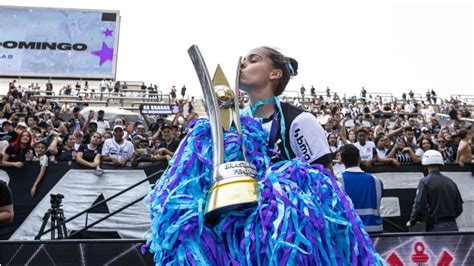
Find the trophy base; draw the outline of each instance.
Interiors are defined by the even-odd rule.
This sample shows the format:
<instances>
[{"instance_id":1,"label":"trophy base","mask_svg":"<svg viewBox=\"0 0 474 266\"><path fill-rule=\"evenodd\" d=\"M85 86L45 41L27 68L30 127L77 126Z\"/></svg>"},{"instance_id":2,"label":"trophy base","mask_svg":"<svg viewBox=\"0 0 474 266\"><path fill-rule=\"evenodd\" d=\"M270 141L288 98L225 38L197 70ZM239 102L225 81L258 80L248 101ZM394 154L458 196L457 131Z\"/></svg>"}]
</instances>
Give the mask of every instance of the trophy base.
<instances>
[{"instance_id":1,"label":"trophy base","mask_svg":"<svg viewBox=\"0 0 474 266\"><path fill-rule=\"evenodd\" d=\"M256 206L258 202L258 182L252 177L246 176L227 178L216 182L209 192L208 200L204 217L207 222L212 225L216 224L218 221L218 216L229 211L240 210Z\"/></svg>"}]
</instances>

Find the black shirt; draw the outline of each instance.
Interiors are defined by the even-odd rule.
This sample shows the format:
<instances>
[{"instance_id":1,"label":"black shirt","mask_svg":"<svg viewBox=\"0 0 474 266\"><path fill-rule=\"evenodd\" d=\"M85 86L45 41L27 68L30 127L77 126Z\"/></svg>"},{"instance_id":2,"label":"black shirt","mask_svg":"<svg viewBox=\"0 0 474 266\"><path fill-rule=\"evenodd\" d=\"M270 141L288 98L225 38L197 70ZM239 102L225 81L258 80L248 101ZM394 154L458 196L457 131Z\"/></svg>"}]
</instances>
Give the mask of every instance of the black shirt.
<instances>
[{"instance_id":1,"label":"black shirt","mask_svg":"<svg viewBox=\"0 0 474 266\"><path fill-rule=\"evenodd\" d=\"M411 216L411 221L419 221L424 216L428 223L433 223L438 218L450 218L455 219L462 213L463 209L462 205L463 201L457 186L451 179L443 175L439 171L435 171L420 180Z\"/></svg>"},{"instance_id":2,"label":"black shirt","mask_svg":"<svg viewBox=\"0 0 474 266\"><path fill-rule=\"evenodd\" d=\"M20 149L17 151L14 150L14 146L12 145L11 145L6 149L5 153L9 155L9 157L8 161L13 162L18 162L18 161L22 162L26 161L26 154L30 151L32 152L31 148L30 150L26 148L24 149ZM33 157L33 154L32 155Z\"/></svg>"},{"instance_id":3,"label":"black shirt","mask_svg":"<svg viewBox=\"0 0 474 266\"><path fill-rule=\"evenodd\" d=\"M451 120L457 120L458 112L454 109L453 109L448 113L449 115Z\"/></svg>"},{"instance_id":4,"label":"black shirt","mask_svg":"<svg viewBox=\"0 0 474 266\"><path fill-rule=\"evenodd\" d=\"M71 161L75 157L75 153L74 149L68 150L63 147L59 148L58 147L58 152L56 156L56 160L59 161Z\"/></svg>"},{"instance_id":5,"label":"black shirt","mask_svg":"<svg viewBox=\"0 0 474 266\"><path fill-rule=\"evenodd\" d=\"M78 150L78 152L82 152L83 153L83 157L82 158L86 161L90 162L94 162L95 157L96 155L101 153L101 148L99 147L97 147L93 150L89 149L88 144L81 144Z\"/></svg>"},{"instance_id":6,"label":"black shirt","mask_svg":"<svg viewBox=\"0 0 474 266\"><path fill-rule=\"evenodd\" d=\"M166 142L164 141L160 143L159 148L165 148L174 153L177 149L179 145L179 141L175 140L173 140L170 144L166 144Z\"/></svg>"},{"instance_id":7,"label":"black shirt","mask_svg":"<svg viewBox=\"0 0 474 266\"><path fill-rule=\"evenodd\" d=\"M0 180L0 207L8 206L12 204L12 195L11 191L9 187L4 181Z\"/></svg>"}]
</instances>

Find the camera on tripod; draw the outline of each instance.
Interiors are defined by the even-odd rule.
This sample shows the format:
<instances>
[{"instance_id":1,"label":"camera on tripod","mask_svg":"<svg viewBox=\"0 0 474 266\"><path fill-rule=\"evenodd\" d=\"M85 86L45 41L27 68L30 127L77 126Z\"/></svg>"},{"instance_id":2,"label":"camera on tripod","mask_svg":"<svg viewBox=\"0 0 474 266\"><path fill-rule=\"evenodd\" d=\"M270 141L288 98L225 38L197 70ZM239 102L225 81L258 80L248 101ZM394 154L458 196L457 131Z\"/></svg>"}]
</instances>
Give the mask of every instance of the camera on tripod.
<instances>
[{"instance_id":1,"label":"camera on tripod","mask_svg":"<svg viewBox=\"0 0 474 266\"><path fill-rule=\"evenodd\" d=\"M64 239L68 238L66 226L65 221L64 212L61 208L62 199L65 197L61 194L50 194L51 199L50 200L51 206L48 210L43 217L43 222L41 227L38 233L35 238L36 240L40 240L42 235L44 234L44 230L49 220L51 219L51 227L49 230L51 233L51 239Z\"/></svg>"},{"instance_id":2,"label":"camera on tripod","mask_svg":"<svg viewBox=\"0 0 474 266\"><path fill-rule=\"evenodd\" d=\"M64 197L64 195L60 194L50 194L51 200L50 198L51 207L56 209L60 207L62 202L62 200Z\"/></svg>"}]
</instances>

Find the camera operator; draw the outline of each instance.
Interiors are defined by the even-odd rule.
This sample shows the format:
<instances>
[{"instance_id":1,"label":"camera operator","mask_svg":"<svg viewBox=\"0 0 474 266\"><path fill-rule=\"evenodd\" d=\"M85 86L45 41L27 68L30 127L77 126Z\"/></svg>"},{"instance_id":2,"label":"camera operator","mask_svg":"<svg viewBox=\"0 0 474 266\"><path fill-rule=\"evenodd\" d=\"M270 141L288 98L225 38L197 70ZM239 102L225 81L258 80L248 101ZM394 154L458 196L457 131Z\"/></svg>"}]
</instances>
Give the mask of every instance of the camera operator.
<instances>
[{"instance_id":1,"label":"camera operator","mask_svg":"<svg viewBox=\"0 0 474 266\"><path fill-rule=\"evenodd\" d=\"M2 180L0 180L0 224L12 223L14 216L14 212L13 207L12 196L10 188L9 188L7 183Z\"/></svg>"}]
</instances>

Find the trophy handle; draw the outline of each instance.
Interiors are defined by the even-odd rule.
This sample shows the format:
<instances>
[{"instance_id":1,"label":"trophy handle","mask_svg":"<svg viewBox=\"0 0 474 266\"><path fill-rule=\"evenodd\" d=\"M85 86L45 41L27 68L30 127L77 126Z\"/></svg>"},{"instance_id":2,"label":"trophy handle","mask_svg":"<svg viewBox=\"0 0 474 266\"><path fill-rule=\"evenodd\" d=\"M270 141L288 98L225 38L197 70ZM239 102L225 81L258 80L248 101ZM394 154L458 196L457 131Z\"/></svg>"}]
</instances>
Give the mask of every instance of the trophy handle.
<instances>
[{"instance_id":1,"label":"trophy handle","mask_svg":"<svg viewBox=\"0 0 474 266\"><path fill-rule=\"evenodd\" d=\"M211 131L213 146L213 178L215 181L223 179L219 175L218 167L224 163L224 142L223 131L218 125L222 125L219 110L219 106L217 101L217 97L215 97L214 91L209 73L207 67L200 51L197 45L193 45L187 50L190 56L199 79L203 92L204 98L209 107L207 111L208 113L211 124Z\"/></svg>"}]
</instances>

